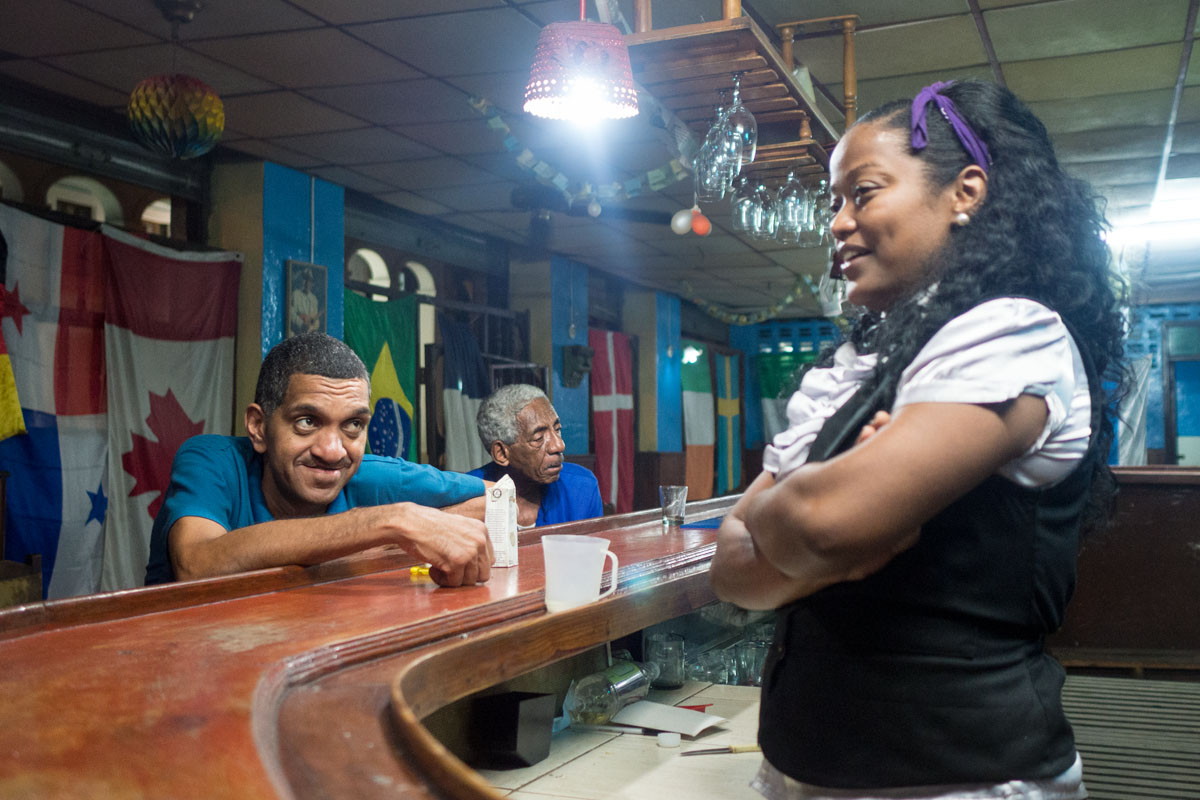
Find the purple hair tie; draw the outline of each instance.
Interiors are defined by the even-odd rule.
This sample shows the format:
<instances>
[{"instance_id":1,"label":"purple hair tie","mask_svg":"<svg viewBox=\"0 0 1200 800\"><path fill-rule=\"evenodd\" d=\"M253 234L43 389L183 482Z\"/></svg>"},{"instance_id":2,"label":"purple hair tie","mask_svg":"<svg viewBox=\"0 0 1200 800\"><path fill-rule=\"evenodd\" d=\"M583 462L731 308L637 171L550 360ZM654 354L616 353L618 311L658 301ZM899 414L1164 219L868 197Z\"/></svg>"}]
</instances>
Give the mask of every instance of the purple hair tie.
<instances>
[{"instance_id":1,"label":"purple hair tie","mask_svg":"<svg viewBox=\"0 0 1200 800\"><path fill-rule=\"evenodd\" d=\"M920 151L928 145L927 118L928 105L935 102L943 116L949 122L962 145L973 161L986 171L991 163L991 157L985 144L959 112L951 99L941 94L942 90L952 85L953 81L948 82L936 82L920 90L913 101L911 112L911 142L913 149Z\"/></svg>"}]
</instances>

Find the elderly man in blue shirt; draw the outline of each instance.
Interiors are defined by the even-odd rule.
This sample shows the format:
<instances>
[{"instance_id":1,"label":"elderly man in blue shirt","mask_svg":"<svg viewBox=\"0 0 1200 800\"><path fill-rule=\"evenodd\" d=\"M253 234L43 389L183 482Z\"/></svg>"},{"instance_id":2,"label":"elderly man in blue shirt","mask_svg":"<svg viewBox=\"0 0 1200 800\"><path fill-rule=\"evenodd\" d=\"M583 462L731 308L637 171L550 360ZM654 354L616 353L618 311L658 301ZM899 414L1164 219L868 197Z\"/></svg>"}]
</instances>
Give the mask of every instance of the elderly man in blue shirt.
<instances>
[{"instance_id":1,"label":"elderly man in blue shirt","mask_svg":"<svg viewBox=\"0 0 1200 800\"><path fill-rule=\"evenodd\" d=\"M254 399L244 414L248 437L202 435L186 440L175 456L169 485L153 526L146 584L223 575L285 565L309 565L370 549L399 546L431 564L430 576L442 586L468 585L488 580L493 556L483 519L485 483L475 478L393 458L365 454L370 411L368 374L360 358L344 343L323 333L309 333L285 340L270 351L261 366Z\"/></svg>"},{"instance_id":2,"label":"elderly man in blue shirt","mask_svg":"<svg viewBox=\"0 0 1200 800\"><path fill-rule=\"evenodd\" d=\"M477 415L479 438L494 461L467 474L495 482L509 474L515 485L518 504L518 526L524 528L547 525L602 516L603 510L597 480L587 468L564 461L565 448L559 417L544 392L535 386L524 384L502 386L482 403Z\"/></svg>"}]
</instances>

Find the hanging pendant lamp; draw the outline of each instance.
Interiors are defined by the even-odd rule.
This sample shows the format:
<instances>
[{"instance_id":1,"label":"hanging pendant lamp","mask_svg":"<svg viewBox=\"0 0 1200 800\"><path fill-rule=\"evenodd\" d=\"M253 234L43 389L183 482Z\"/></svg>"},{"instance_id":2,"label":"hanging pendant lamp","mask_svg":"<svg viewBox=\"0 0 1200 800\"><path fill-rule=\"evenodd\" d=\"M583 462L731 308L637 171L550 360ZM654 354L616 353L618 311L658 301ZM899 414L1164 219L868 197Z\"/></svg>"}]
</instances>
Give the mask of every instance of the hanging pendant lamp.
<instances>
[{"instance_id":1,"label":"hanging pendant lamp","mask_svg":"<svg viewBox=\"0 0 1200 800\"><path fill-rule=\"evenodd\" d=\"M184 74L166 74L149 77L137 84L130 96L126 111L131 130L138 142L148 149L178 159L194 158L209 152L222 136L225 121L223 103L215 91L199 79ZM171 24L173 46L177 48L178 28L181 23L188 22L202 6L201 0L155 0L155 4Z\"/></svg>"},{"instance_id":2,"label":"hanging pendant lamp","mask_svg":"<svg viewBox=\"0 0 1200 800\"><path fill-rule=\"evenodd\" d=\"M539 117L567 120L620 119L635 116L638 112L637 94L634 86L628 49L618 28L612 24L585 21L585 0L580 0L580 21L550 23L542 29L525 94L524 111Z\"/></svg>"}]
</instances>

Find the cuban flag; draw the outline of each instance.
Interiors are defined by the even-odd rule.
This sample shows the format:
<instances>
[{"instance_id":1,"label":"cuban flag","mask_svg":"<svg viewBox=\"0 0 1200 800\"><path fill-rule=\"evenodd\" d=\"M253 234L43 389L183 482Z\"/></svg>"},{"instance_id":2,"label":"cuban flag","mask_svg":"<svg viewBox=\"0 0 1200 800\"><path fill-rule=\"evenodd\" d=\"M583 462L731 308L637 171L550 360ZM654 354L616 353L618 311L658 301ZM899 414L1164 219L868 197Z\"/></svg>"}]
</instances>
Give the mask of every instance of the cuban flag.
<instances>
[{"instance_id":1,"label":"cuban flag","mask_svg":"<svg viewBox=\"0 0 1200 800\"><path fill-rule=\"evenodd\" d=\"M105 356L107 367L109 500L101 588L109 591L143 585L152 524L169 483L171 463L178 448L188 437L203 433L229 434L233 428L232 405L240 255L218 251L177 251L105 226L104 230L105 282Z\"/></svg>"},{"instance_id":2,"label":"cuban flag","mask_svg":"<svg viewBox=\"0 0 1200 800\"><path fill-rule=\"evenodd\" d=\"M344 315L344 340L363 360L370 377L372 419L368 428L368 452L417 462L416 430L413 399L416 395L416 352L417 300L411 295L379 303L351 290L345 290Z\"/></svg>"},{"instance_id":3,"label":"cuban flag","mask_svg":"<svg viewBox=\"0 0 1200 800\"><path fill-rule=\"evenodd\" d=\"M438 321L444 350L443 369L443 397L445 456L443 468L451 471L466 472L487 464L491 460L479 440L476 419L479 407L491 390L486 366L476 340L468 327L439 312Z\"/></svg>"},{"instance_id":4,"label":"cuban flag","mask_svg":"<svg viewBox=\"0 0 1200 800\"><path fill-rule=\"evenodd\" d=\"M53 598L95 592L100 588L101 558L107 503L105 476L107 451L105 371L103 341L103 281L100 233L70 227L0 204L0 229L8 246L3 331L26 431L0 442L0 469L7 471L6 558L20 561L33 554L42 555L43 595Z\"/></svg>"},{"instance_id":5,"label":"cuban flag","mask_svg":"<svg viewBox=\"0 0 1200 800\"><path fill-rule=\"evenodd\" d=\"M632 354L629 337L613 331L589 329L589 345L594 351L590 383L596 456L596 470L602 501L617 513L626 513L633 510L633 463L634 459Z\"/></svg>"}]
</instances>

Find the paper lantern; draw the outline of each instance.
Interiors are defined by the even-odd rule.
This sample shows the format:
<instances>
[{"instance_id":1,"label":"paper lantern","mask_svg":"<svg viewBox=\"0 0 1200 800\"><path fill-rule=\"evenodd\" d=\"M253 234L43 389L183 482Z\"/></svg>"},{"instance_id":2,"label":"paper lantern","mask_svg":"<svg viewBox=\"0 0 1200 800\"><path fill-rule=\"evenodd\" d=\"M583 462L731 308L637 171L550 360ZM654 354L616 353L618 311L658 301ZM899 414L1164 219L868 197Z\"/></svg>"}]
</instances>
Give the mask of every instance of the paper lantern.
<instances>
[{"instance_id":1,"label":"paper lantern","mask_svg":"<svg viewBox=\"0 0 1200 800\"><path fill-rule=\"evenodd\" d=\"M633 81L628 49L618 28L613 25L596 22L550 22L540 33L529 81L526 87L524 110L533 115L553 119L583 120L588 119L619 119L635 116L638 112L637 94Z\"/></svg>"},{"instance_id":2,"label":"paper lantern","mask_svg":"<svg viewBox=\"0 0 1200 800\"><path fill-rule=\"evenodd\" d=\"M223 104L216 92L200 80L186 75L176 74L154 76L141 81L131 93L126 113L134 136L145 147L173 158L188 159L203 155L214 147L222 135L225 121Z\"/></svg>"}]
</instances>

